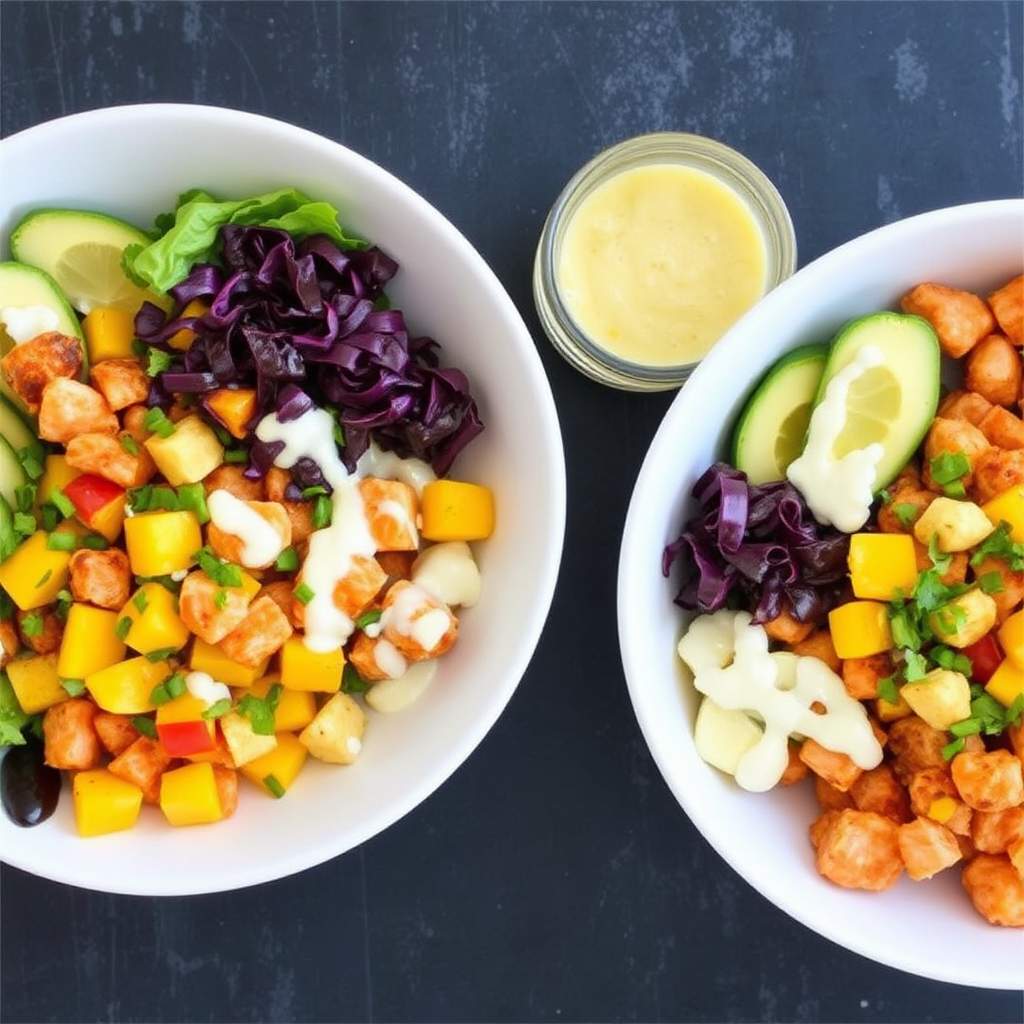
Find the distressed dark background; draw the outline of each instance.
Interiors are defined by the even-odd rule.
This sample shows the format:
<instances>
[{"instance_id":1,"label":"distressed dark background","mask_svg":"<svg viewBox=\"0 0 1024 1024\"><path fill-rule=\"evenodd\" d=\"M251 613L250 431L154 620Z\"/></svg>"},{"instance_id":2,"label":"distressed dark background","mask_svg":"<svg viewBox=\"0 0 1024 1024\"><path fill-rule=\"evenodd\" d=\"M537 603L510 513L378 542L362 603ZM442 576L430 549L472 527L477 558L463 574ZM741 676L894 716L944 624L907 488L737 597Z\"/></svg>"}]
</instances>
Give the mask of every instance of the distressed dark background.
<instances>
[{"instance_id":1,"label":"distressed dark background","mask_svg":"<svg viewBox=\"0 0 1024 1024\"><path fill-rule=\"evenodd\" d=\"M615 569L622 520L643 453L672 396L621 395L579 377L555 356L539 330L529 287L533 253L547 209L568 177L598 149L632 134L665 128L704 132L740 149L772 177L792 210L802 263L870 228L934 207L1022 193L1022 3L1016 2L372 3L53 3L4 1L0 7L0 131L4 136L55 116L117 103L166 100L223 104L285 119L347 144L405 179L453 221L490 261L532 328L556 393L568 459L569 523L560 584L543 642L508 711L464 767L419 809L362 848L299 876L237 893L169 900L92 895L0 868L0 1017L5 1021L1024 1021L1021 993L987 993L912 978L843 951L777 912L732 872L696 833L660 779L634 721L619 662L614 615Z\"/></svg>"}]
</instances>

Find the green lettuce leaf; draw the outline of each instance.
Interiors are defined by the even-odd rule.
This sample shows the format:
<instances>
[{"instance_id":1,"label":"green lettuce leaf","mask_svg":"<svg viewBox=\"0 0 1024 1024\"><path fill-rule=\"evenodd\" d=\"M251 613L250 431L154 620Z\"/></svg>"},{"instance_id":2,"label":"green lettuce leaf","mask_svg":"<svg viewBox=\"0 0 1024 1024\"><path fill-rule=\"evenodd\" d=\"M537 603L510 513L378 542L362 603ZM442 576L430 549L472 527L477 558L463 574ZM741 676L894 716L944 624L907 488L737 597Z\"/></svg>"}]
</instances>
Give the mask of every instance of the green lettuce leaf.
<instances>
[{"instance_id":1,"label":"green lettuce leaf","mask_svg":"<svg viewBox=\"0 0 1024 1024\"><path fill-rule=\"evenodd\" d=\"M0 745L20 745L26 742L23 732L24 727L31 721L31 717L22 711L12 686L5 672L0 671Z\"/></svg>"},{"instance_id":2,"label":"green lettuce leaf","mask_svg":"<svg viewBox=\"0 0 1024 1024\"><path fill-rule=\"evenodd\" d=\"M148 246L131 246L124 252L123 267L129 278L162 294L185 278L196 263L217 261L219 230L224 225L261 226L285 230L297 239L317 234L327 235L342 248L361 248L366 242L347 236L339 224L337 209L327 202L311 200L296 189L286 188L239 200L220 201L205 191L195 189L181 195L173 213L163 214L156 219L157 230L163 233Z\"/></svg>"}]
</instances>

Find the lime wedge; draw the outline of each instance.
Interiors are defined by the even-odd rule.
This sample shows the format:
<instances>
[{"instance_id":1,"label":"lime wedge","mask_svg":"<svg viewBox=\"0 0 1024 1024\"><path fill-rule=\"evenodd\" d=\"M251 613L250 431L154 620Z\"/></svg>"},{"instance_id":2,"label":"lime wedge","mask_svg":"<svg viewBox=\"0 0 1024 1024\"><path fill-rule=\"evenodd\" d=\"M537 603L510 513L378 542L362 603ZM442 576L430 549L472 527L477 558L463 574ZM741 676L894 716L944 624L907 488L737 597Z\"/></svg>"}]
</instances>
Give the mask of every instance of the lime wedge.
<instances>
[{"instance_id":1,"label":"lime wedge","mask_svg":"<svg viewBox=\"0 0 1024 1024\"><path fill-rule=\"evenodd\" d=\"M127 222L105 215L86 211L44 208L27 215L11 232L11 250L16 260L43 270L55 280L74 309L85 315L99 307L113 307L134 314L146 300L167 309L167 299L135 284L121 270L122 253L130 245L148 245L150 240L142 231Z\"/></svg>"}]
</instances>

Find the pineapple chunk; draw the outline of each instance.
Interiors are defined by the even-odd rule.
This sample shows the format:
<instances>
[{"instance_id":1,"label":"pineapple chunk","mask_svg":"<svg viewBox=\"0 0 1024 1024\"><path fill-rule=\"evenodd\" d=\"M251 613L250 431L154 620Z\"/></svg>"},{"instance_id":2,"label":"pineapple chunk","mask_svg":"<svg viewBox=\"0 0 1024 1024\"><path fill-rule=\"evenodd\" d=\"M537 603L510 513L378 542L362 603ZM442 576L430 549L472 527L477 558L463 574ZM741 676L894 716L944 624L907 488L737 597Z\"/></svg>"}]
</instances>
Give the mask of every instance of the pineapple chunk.
<instances>
[{"instance_id":1,"label":"pineapple chunk","mask_svg":"<svg viewBox=\"0 0 1024 1024\"><path fill-rule=\"evenodd\" d=\"M222 463L224 450L213 430L196 415L192 414L178 421L173 432L167 437L151 436L144 443L159 470L173 486L198 482Z\"/></svg>"},{"instance_id":2,"label":"pineapple chunk","mask_svg":"<svg viewBox=\"0 0 1024 1024\"><path fill-rule=\"evenodd\" d=\"M277 735L256 733L253 729L250 720L237 712L230 712L220 718L221 731L231 754L235 766L239 768L273 750L277 744Z\"/></svg>"},{"instance_id":3,"label":"pineapple chunk","mask_svg":"<svg viewBox=\"0 0 1024 1024\"><path fill-rule=\"evenodd\" d=\"M348 695L339 691L327 701L310 724L299 734L299 739L312 755L328 763L352 764L360 753L366 726L366 716L360 705Z\"/></svg>"},{"instance_id":4,"label":"pineapple chunk","mask_svg":"<svg viewBox=\"0 0 1024 1024\"><path fill-rule=\"evenodd\" d=\"M994 527L986 513L976 503L940 496L931 502L914 525L914 534L917 540L927 546L934 535L940 551L947 553L965 551L978 544L993 531Z\"/></svg>"},{"instance_id":5,"label":"pineapple chunk","mask_svg":"<svg viewBox=\"0 0 1024 1024\"><path fill-rule=\"evenodd\" d=\"M738 709L724 709L708 697L704 697L699 708L695 724L694 739L698 754L707 763L730 775L735 775L739 762L745 754L760 742L763 737L763 729L743 711Z\"/></svg>"},{"instance_id":6,"label":"pineapple chunk","mask_svg":"<svg viewBox=\"0 0 1024 1024\"><path fill-rule=\"evenodd\" d=\"M952 670L937 668L929 672L921 679L905 683L900 690L901 696L919 717L935 729L946 730L954 723L969 718L971 714L971 696L968 680L963 674Z\"/></svg>"}]
</instances>

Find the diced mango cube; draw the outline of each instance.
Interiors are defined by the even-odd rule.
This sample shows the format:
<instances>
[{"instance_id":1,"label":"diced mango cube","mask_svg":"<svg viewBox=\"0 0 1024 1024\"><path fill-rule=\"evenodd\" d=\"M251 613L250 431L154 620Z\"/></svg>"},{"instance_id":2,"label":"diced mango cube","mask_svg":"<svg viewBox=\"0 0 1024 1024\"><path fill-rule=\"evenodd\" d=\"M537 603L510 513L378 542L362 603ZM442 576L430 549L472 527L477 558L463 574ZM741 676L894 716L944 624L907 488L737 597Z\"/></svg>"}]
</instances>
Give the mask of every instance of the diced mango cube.
<instances>
[{"instance_id":1,"label":"diced mango cube","mask_svg":"<svg viewBox=\"0 0 1024 1024\"><path fill-rule=\"evenodd\" d=\"M40 529L22 543L0 566L0 584L20 610L28 610L52 603L56 600L58 593L66 587L72 552L48 548L48 534Z\"/></svg>"},{"instance_id":2,"label":"diced mango cube","mask_svg":"<svg viewBox=\"0 0 1024 1024\"><path fill-rule=\"evenodd\" d=\"M851 536L848 557L848 563L854 595L859 598L889 601L900 595L908 596L916 583L918 575L914 543L911 534L895 533L858 533Z\"/></svg>"},{"instance_id":3,"label":"diced mango cube","mask_svg":"<svg viewBox=\"0 0 1024 1024\"><path fill-rule=\"evenodd\" d=\"M243 439L246 435L246 426L256 410L256 389L239 389L219 389L205 396L205 403L208 408L220 421L228 432L237 439Z\"/></svg>"},{"instance_id":4,"label":"diced mango cube","mask_svg":"<svg viewBox=\"0 0 1024 1024\"><path fill-rule=\"evenodd\" d=\"M73 805L78 834L84 838L130 829L138 819L144 794L139 787L113 774L108 769L95 769L76 773L73 782Z\"/></svg>"},{"instance_id":5,"label":"diced mango cube","mask_svg":"<svg viewBox=\"0 0 1024 1024\"><path fill-rule=\"evenodd\" d=\"M340 689L345 659L342 649L323 652L313 651L307 646L301 637L294 636L286 640L280 651L281 682L286 688L295 690L334 693Z\"/></svg>"},{"instance_id":6,"label":"diced mango cube","mask_svg":"<svg viewBox=\"0 0 1024 1024\"><path fill-rule=\"evenodd\" d=\"M97 307L84 317L82 327L90 362L94 364L107 359L116 358L131 358L135 355L132 346L135 336L134 319L131 313L123 309L111 307Z\"/></svg>"},{"instance_id":7,"label":"diced mango cube","mask_svg":"<svg viewBox=\"0 0 1024 1024\"><path fill-rule=\"evenodd\" d=\"M224 450L214 431L197 414L191 414L174 423L174 432L165 438L155 434L147 439L144 443L159 470L173 486L198 482L222 463Z\"/></svg>"},{"instance_id":8,"label":"diced mango cube","mask_svg":"<svg viewBox=\"0 0 1024 1024\"><path fill-rule=\"evenodd\" d=\"M7 675L22 710L27 714L34 714L62 701L68 699L69 695L61 684L57 667L58 653L15 658L6 665Z\"/></svg>"},{"instance_id":9,"label":"diced mango cube","mask_svg":"<svg viewBox=\"0 0 1024 1024\"><path fill-rule=\"evenodd\" d=\"M1019 696L1024 696L1024 669L1008 657L1001 662L985 685L986 692L1002 704L1008 708Z\"/></svg>"},{"instance_id":10,"label":"diced mango cube","mask_svg":"<svg viewBox=\"0 0 1024 1024\"><path fill-rule=\"evenodd\" d=\"M69 608L61 643L57 667L58 674L64 679L82 679L91 674L120 662L125 655L125 644L118 634L119 613L80 602L74 602Z\"/></svg>"},{"instance_id":11,"label":"diced mango cube","mask_svg":"<svg viewBox=\"0 0 1024 1024\"><path fill-rule=\"evenodd\" d=\"M267 661L253 667L243 665L231 660L218 645L211 644L195 636L190 659L191 670L205 672L218 681L230 686L250 686L266 672Z\"/></svg>"},{"instance_id":12,"label":"diced mango cube","mask_svg":"<svg viewBox=\"0 0 1024 1024\"><path fill-rule=\"evenodd\" d=\"M161 779L159 804L166 818L172 825L181 826L210 823L221 820L223 813L213 766L210 762L194 762L164 773Z\"/></svg>"},{"instance_id":13,"label":"diced mango cube","mask_svg":"<svg viewBox=\"0 0 1024 1024\"><path fill-rule=\"evenodd\" d=\"M197 337L196 332L188 328L182 328L168 339L168 346L180 351L187 351ZM200 299L193 299L184 307L179 315L181 317L201 317L209 310L209 305Z\"/></svg>"},{"instance_id":14,"label":"diced mango cube","mask_svg":"<svg viewBox=\"0 0 1024 1024\"><path fill-rule=\"evenodd\" d=\"M1007 658L1015 663L1019 668L1024 669L1024 609L1020 609L1006 618L999 627L997 635L1000 644Z\"/></svg>"},{"instance_id":15,"label":"diced mango cube","mask_svg":"<svg viewBox=\"0 0 1024 1024\"><path fill-rule=\"evenodd\" d=\"M48 454L45 458L43 474L37 485L37 493L39 504L48 501L51 493L55 490L63 491L65 486L80 475L82 471L70 466L64 454Z\"/></svg>"},{"instance_id":16,"label":"diced mango cube","mask_svg":"<svg viewBox=\"0 0 1024 1024\"><path fill-rule=\"evenodd\" d=\"M309 752L294 734L287 732L279 732L276 737L277 743L272 750L249 762L240 769L241 773L273 796L280 797L291 787L304 764Z\"/></svg>"},{"instance_id":17,"label":"diced mango cube","mask_svg":"<svg viewBox=\"0 0 1024 1024\"><path fill-rule=\"evenodd\" d=\"M287 688L282 685L275 710L275 729L279 732L298 732L308 724L315 717L317 709L316 697L313 691L304 691ZM247 694L261 698L266 697L272 685L280 683L279 677L275 675L267 675L258 680L249 688L236 691L235 696L238 700Z\"/></svg>"},{"instance_id":18,"label":"diced mango cube","mask_svg":"<svg viewBox=\"0 0 1024 1024\"><path fill-rule=\"evenodd\" d=\"M143 656L127 659L85 677L86 688L102 710L118 714L137 715L153 710L154 706L150 699L153 689L172 673L167 661L152 662Z\"/></svg>"},{"instance_id":19,"label":"diced mango cube","mask_svg":"<svg viewBox=\"0 0 1024 1024\"><path fill-rule=\"evenodd\" d=\"M148 654L155 651L178 650L189 640L189 632L178 614L176 598L168 589L158 582L150 581L141 585L120 611L119 620L128 619L131 623L124 636L125 644L141 654Z\"/></svg>"},{"instance_id":20,"label":"diced mango cube","mask_svg":"<svg viewBox=\"0 0 1024 1024\"><path fill-rule=\"evenodd\" d=\"M892 649L893 641L887 613L887 606L883 602L867 600L855 600L838 606L829 613L829 626L836 654L842 659L868 656Z\"/></svg>"},{"instance_id":21,"label":"diced mango cube","mask_svg":"<svg viewBox=\"0 0 1024 1024\"><path fill-rule=\"evenodd\" d=\"M472 483L449 480L436 480L424 485L421 496L422 537L432 541L477 540L487 538L492 534L495 524L495 508L493 492L488 487Z\"/></svg>"},{"instance_id":22,"label":"diced mango cube","mask_svg":"<svg viewBox=\"0 0 1024 1024\"><path fill-rule=\"evenodd\" d=\"M1007 522L1010 528L1010 538L1015 542L1024 543L1024 484L1017 484L1012 486L981 506L983 510L994 526L998 526L1001 521Z\"/></svg>"},{"instance_id":23,"label":"diced mango cube","mask_svg":"<svg viewBox=\"0 0 1024 1024\"><path fill-rule=\"evenodd\" d=\"M138 576L151 577L186 571L192 563L194 553L202 546L201 527L194 513L188 510L147 512L129 517L124 521L124 532L127 551L133 573Z\"/></svg>"}]
</instances>

